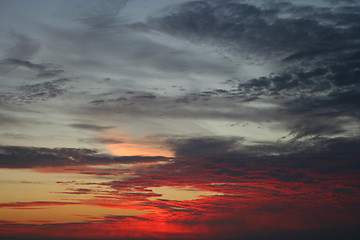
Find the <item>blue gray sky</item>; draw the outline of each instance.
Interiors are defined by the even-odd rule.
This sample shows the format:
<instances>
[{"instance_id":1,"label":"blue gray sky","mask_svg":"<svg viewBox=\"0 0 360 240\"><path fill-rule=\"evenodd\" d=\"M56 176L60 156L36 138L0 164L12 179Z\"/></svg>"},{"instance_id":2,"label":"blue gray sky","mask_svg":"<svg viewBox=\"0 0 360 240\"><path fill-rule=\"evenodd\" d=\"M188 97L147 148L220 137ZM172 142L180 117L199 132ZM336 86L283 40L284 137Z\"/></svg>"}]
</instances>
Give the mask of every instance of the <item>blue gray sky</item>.
<instances>
[{"instance_id":1,"label":"blue gray sky","mask_svg":"<svg viewBox=\"0 0 360 240\"><path fill-rule=\"evenodd\" d=\"M358 63L358 1L297 1L293 2L271 1L150 1L135 1L1 1L1 104L2 140L4 145L15 145L57 147L93 147L101 149L105 138L120 138L122 142L142 142L149 138L173 138L213 136L243 137L246 144L261 142L307 141L311 139L343 137L356 137L359 133L357 103L359 94L357 90L359 74Z\"/></svg>"}]
</instances>

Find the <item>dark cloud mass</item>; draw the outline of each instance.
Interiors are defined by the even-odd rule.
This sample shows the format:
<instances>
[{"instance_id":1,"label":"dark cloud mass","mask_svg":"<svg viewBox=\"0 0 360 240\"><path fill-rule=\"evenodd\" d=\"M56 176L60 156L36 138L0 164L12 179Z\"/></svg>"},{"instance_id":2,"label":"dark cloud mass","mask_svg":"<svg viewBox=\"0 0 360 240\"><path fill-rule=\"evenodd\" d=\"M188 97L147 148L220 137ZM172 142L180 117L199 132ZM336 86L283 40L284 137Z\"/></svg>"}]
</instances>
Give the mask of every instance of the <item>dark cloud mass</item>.
<instances>
[{"instance_id":1,"label":"dark cloud mass","mask_svg":"<svg viewBox=\"0 0 360 240\"><path fill-rule=\"evenodd\" d=\"M202 137L204 138L181 139L171 139L168 141L170 145L174 146L175 153L179 156L205 156L210 155L225 154L229 152L236 151L236 145L244 139L240 138L231 138L209 137Z\"/></svg>"},{"instance_id":2,"label":"dark cloud mass","mask_svg":"<svg viewBox=\"0 0 360 240\"><path fill-rule=\"evenodd\" d=\"M329 57L343 51L355 51L358 47L357 41L359 37L356 30L360 26L356 20L359 16L349 8L326 8L297 5L293 3L276 3L272 2L257 6L239 1L190 1L176 7L163 17L150 19L149 25L161 31L194 41L208 41L213 44L225 45L232 49L260 54L271 54L283 56L283 60L297 60L315 58L319 55L325 55Z\"/></svg>"},{"instance_id":3,"label":"dark cloud mass","mask_svg":"<svg viewBox=\"0 0 360 240\"><path fill-rule=\"evenodd\" d=\"M358 6L354 7L339 6L319 7L302 5L294 3L274 2L254 5L237 1L195 1L182 4L174 8L162 17L150 19L149 25L157 30L194 42L206 42L215 47L220 47L234 54L249 54L251 58L265 57L269 61L274 61L287 67L280 72L247 81L241 80L231 93L232 96L240 97L247 101L252 102L262 98L269 98L283 105L285 115L295 115L298 120L294 123L287 123L288 129L298 137L314 135L334 135L343 132L341 125L346 125L348 121L337 119L341 117L355 118L358 122L359 112L358 108L360 75L359 68L360 64L359 59L360 46L359 21Z\"/></svg>"}]
</instances>

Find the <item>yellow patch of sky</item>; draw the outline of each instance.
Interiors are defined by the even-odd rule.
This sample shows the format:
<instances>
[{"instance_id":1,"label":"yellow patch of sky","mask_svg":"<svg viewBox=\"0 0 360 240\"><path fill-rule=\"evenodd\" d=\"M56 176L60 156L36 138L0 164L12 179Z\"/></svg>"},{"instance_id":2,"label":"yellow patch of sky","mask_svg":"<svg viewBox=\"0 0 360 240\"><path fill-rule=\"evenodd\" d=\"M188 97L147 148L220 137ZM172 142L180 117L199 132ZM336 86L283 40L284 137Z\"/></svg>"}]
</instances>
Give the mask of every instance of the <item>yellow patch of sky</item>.
<instances>
[{"instance_id":1,"label":"yellow patch of sky","mask_svg":"<svg viewBox=\"0 0 360 240\"><path fill-rule=\"evenodd\" d=\"M101 183L105 180L95 175L80 174L72 173L44 173L29 169L0 169L0 191L2 194L0 201L4 203L11 202L45 201L63 201L63 199L67 199L71 196L63 192L69 192L69 187L77 188L81 188L81 185L63 184L59 184L55 182L69 182L74 181L74 183ZM93 196L90 194L84 194L80 195L71 195L72 199L87 199ZM103 190L107 190L105 185Z\"/></svg>"},{"instance_id":2,"label":"yellow patch of sky","mask_svg":"<svg viewBox=\"0 0 360 240\"><path fill-rule=\"evenodd\" d=\"M54 223L83 222L81 221L100 219L107 215L116 215L137 216L145 212L133 209L115 209L102 206L91 205L91 200L100 195L111 195L114 190L110 188L112 187L95 184L104 182L102 178L94 175L88 175L72 173L44 173L29 169L0 169L0 188L1 196L0 203L29 203L29 206L25 206L17 208L9 206L0 208L0 221L15 221L19 223L25 223L40 224L45 222ZM32 207L30 202L65 202L78 203L74 205L53 205L49 206L38 204ZM94 193L84 194L66 194L79 188L94 190ZM87 183L96 183L92 185L87 185Z\"/></svg>"},{"instance_id":3,"label":"yellow patch of sky","mask_svg":"<svg viewBox=\"0 0 360 240\"><path fill-rule=\"evenodd\" d=\"M14 203L19 202L23 203L40 202L64 202L79 203L72 205L56 205L49 206L38 204L34 206L12 207L11 206L0 208L0 221L12 221L20 223L42 224L46 222L51 223L58 223L81 222L92 220L101 219L108 215L118 215L135 216L147 213L148 212L129 208L125 209L92 205L92 200L98 195L102 195L101 190L106 195L111 193L112 189L108 186L95 185L94 194L67 194L64 192L70 192L77 188L84 188L91 189L93 185L87 185L84 187L81 183L91 182L96 183L104 182L97 176L72 173L46 173L39 172L29 169L0 169L0 190L2 193L1 203ZM155 187L150 189L155 193L162 194L161 197L148 198L150 200L163 199L180 201L198 199L204 196L218 195L219 193L198 190L190 187Z\"/></svg>"},{"instance_id":4,"label":"yellow patch of sky","mask_svg":"<svg viewBox=\"0 0 360 240\"><path fill-rule=\"evenodd\" d=\"M14 221L18 223L24 223L41 224L45 222L54 223L61 223L82 222L92 220L98 220L103 218L107 215L128 216L136 216L147 213L139 210L131 209L120 209L106 208L99 206L94 206L83 204L75 204L77 205L45 206L35 206L34 209L18 208L20 209L4 208L0 208L0 221Z\"/></svg>"}]
</instances>

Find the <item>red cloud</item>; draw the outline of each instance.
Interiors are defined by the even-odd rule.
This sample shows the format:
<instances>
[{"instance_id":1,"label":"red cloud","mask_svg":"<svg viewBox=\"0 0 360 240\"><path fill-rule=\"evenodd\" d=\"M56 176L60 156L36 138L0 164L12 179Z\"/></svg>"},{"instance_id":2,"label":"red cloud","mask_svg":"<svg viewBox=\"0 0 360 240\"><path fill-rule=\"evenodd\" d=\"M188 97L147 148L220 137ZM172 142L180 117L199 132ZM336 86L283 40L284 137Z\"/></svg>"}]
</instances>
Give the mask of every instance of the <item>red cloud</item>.
<instances>
[{"instance_id":1,"label":"red cloud","mask_svg":"<svg viewBox=\"0 0 360 240\"><path fill-rule=\"evenodd\" d=\"M350 232L354 230L358 221L360 196L360 179L355 170L343 167L349 158L343 158L341 162L330 162L331 169L322 170L319 166L325 162L324 158L313 163L309 160L299 160L298 156L284 160L280 157L254 158L250 160L231 156L212 156L210 157L185 157L163 164L148 165L127 169L128 178L102 183L90 183L94 185L101 185L91 191L86 188L70 188L69 193L80 194L92 194L94 198L77 203L107 208L140 210L143 214L139 216L99 216L97 220L85 223L67 224L46 224L35 226L3 223L1 230L9 236L19 236L16 232L23 232L35 236L58 237L93 238L178 239L236 239L241 235L245 240L263 236L275 236L282 233L317 233L313 236L325 236L329 232L336 234L332 229L344 228ZM202 196L197 199L178 201L166 199L162 195L152 191L152 187L170 187L214 192L213 196ZM27 208L61 204L75 204L73 203L41 202L31 203L5 203L0 206L7 208ZM93 169L95 175L99 171L107 173L116 180L117 169ZM74 173L82 173L89 171L88 167L80 166L65 168ZM67 185L76 184L76 182L66 182ZM100 188L105 186L110 188Z\"/></svg>"}]
</instances>

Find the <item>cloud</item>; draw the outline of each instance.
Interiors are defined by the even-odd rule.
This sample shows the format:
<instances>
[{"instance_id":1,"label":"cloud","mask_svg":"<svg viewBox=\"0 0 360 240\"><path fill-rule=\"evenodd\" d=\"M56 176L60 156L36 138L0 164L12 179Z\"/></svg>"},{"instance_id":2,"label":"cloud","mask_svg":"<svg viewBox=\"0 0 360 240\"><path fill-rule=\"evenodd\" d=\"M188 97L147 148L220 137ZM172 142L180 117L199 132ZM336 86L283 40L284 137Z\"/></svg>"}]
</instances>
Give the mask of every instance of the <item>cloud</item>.
<instances>
[{"instance_id":1,"label":"cloud","mask_svg":"<svg viewBox=\"0 0 360 240\"><path fill-rule=\"evenodd\" d=\"M71 80L66 78L62 78L56 80L43 82L34 84L21 85L16 88L16 90L12 89L5 91L0 93L0 102L7 105L9 107L13 106L13 110L15 108L13 104L24 104L39 101L44 101L55 98L62 95L67 92L67 88L66 84L68 84Z\"/></svg>"},{"instance_id":2,"label":"cloud","mask_svg":"<svg viewBox=\"0 0 360 240\"><path fill-rule=\"evenodd\" d=\"M259 4L242 3L241 1L191 1L180 4L162 16L149 19L149 25L160 31L196 42L204 41L219 46L219 44L233 53L244 51L248 53L254 52L261 55L266 54L273 56L280 54L285 58L294 56L313 57L319 54L331 54L335 51L348 49L350 41L355 43L359 36L355 34L345 37L341 34L350 34L349 30L357 25L353 18L359 16L342 8L323 8L312 6L297 5L290 2L274 2L268 3L264 1ZM338 29L339 25L351 27L349 29ZM325 20L330 21L331 24L323 24Z\"/></svg>"},{"instance_id":3,"label":"cloud","mask_svg":"<svg viewBox=\"0 0 360 240\"><path fill-rule=\"evenodd\" d=\"M191 41L207 43L216 47L222 47L234 54L242 54L246 52L255 53L260 56L265 55L269 61L282 61L282 64L290 64L294 61L298 64L297 67L305 66L311 68L302 74L295 69L274 78L270 78L272 83L277 83L272 89L278 91L287 88L293 88L305 84L305 86L318 84L317 79L313 81L312 77L327 77L337 85L358 84L357 78L358 55L359 48L358 43L360 36L356 30L359 26L358 22L359 14L352 12L351 8L335 7L324 8L312 6L297 5L292 3L279 3L273 2L254 5L237 1L190 1L177 6L163 16L151 18L148 25L160 31ZM282 55L282 59L275 56ZM296 81L302 78L306 78L301 81ZM280 85L285 82L288 85ZM339 62L339 58L344 60Z\"/></svg>"},{"instance_id":4,"label":"cloud","mask_svg":"<svg viewBox=\"0 0 360 240\"><path fill-rule=\"evenodd\" d=\"M82 129L87 130L100 131L108 129L113 128L112 126L101 126L90 124L71 124L70 126L74 128Z\"/></svg>"},{"instance_id":5,"label":"cloud","mask_svg":"<svg viewBox=\"0 0 360 240\"><path fill-rule=\"evenodd\" d=\"M45 100L57 97L58 96L63 94L67 90L62 86L64 85L71 80L67 79L59 79L57 80L40 83L37 84L23 85L19 87L23 94L21 94L18 98L18 100L25 102L29 102L37 100Z\"/></svg>"},{"instance_id":6,"label":"cloud","mask_svg":"<svg viewBox=\"0 0 360 240\"><path fill-rule=\"evenodd\" d=\"M153 157L142 157L138 156L118 157L98 153L94 150L88 149L64 148L38 148L28 147L6 146L0 146L0 167L5 168L38 168L45 167L68 166L93 165L97 165L117 163L131 164L132 163L147 163L163 161L168 161L168 158L159 156Z\"/></svg>"},{"instance_id":7,"label":"cloud","mask_svg":"<svg viewBox=\"0 0 360 240\"><path fill-rule=\"evenodd\" d=\"M67 182L58 181L65 189L57 194L79 195L78 203L97 207L141 211L141 216L99 216L81 223L30 225L1 222L0 231L10 235L24 230L26 236L72 237L150 239L237 239L240 235L245 239L287 238L291 239L352 238L357 230L359 193L359 140L358 136L359 104L359 24L358 1L338 1L325 7L318 1L311 6L302 1L292 2L270 1L187 1L176 5L142 23L132 23L121 12L127 1L79 1L64 3L66 21L39 27L48 52L56 56L56 62L42 51L38 59L32 59L38 48L38 43L22 35L16 35L15 48L9 48L2 61L1 70L5 73L16 68L31 70L37 75L37 83L29 84L25 77L12 82L12 78L6 79L10 84L1 92L0 99L7 109L0 113L0 121L7 124L15 122L12 113L26 109L14 108L15 104L31 103L26 110L41 113L50 109L53 101L39 102L52 99L61 100L62 107L48 112L46 121L56 124L63 120L71 132L89 134L123 128L130 131L130 140L109 136L89 138L80 135L81 142L89 144L99 143L112 144L121 143L145 145L164 141L175 154L174 158L159 156L112 156L90 148L46 148L15 146L0 146L0 168L31 168L47 173L56 172L93 175L106 181L101 183ZM270 132L284 131L284 137L272 142L251 140L251 136L242 137L240 126L246 121L274 124ZM171 200L156 192L157 187L167 187L174 191L206 191L212 194L189 200ZM17 202L0 204L1 208L40 208L72 203L40 202ZM203 131L198 135L188 127L188 121L209 129L216 125L220 132ZM64 71L52 62L63 66L70 78L43 81L39 78L58 78ZM24 128L13 128L6 137L25 138L17 133ZM149 131L158 134L159 128L166 133L159 137L145 137ZM261 71L268 61L275 65L268 71ZM127 169L117 169L117 164L131 164ZM215 50L210 54L204 54L201 48ZM236 72L246 71L247 66L251 76ZM261 132L260 139L268 137L266 132ZM36 119L29 112L25 118ZM209 127L205 125L209 122L215 123Z\"/></svg>"},{"instance_id":8,"label":"cloud","mask_svg":"<svg viewBox=\"0 0 360 240\"><path fill-rule=\"evenodd\" d=\"M37 77L40 78L44 78L55 77L59 75L64 72L63 70L59 69L51 64L36 64L26 60L11 58L7 58L1 62L1 64L13 66L18 67L24 67L37 72Z\"/></svg>"},{"instance_id":9,"label":"cloud","mask_svg":"<svg viewBox=\"0 0 360 240\"><path fill-rule=\"evenodd\" d=\"M90 101L90 106L84 109L90 113L95 112L103 114L113 114L114 112L121 113L127 116L141 116L147 118L158 118L158 117L174 119L211 119L236 121L240 120L260 121L277 120L281 118L276 109L257 108L246 104L251 101L248 96L242 95L235 91L229 91L222 89L211 89L205 91L185 93L179 96L165 96L160 93L152 92L134 92L130 94L125 92L109 93L104 97L105 94L97 97L95 100ZM235 107L238 111L233 111Z\"/></svg>"},{"instance_id":10,"label":"cloud","mask_svg":"<svg viewBox=\"0 0 360 240\"><path fill-rule=\"evenodd\" d=\"M86 139L80 139L81 142L92 143L97 143L110 144L114 144L125 143L125 140L116 138L90 138ZM93 129L96 131L99 131L97 130ZM104 129L100 129L98 130L102 130Z\"/></svg>"},{"instance_id":11,"label":"cloud","mask_svg":"<svg viewBox=\"0 0 360 240\"><path fill-rule=\"evenodd\" d=\"M319 136L317 137L326 136L331 136L344 133L347 130L342 126L346 126L347 121L342 121L340 120L336 121L332 121L326 118L326 122L317 121L313 119L304 119L302 120L294 123L294 125L288 127L292 130L291 131L290 134L294 134L296 139L297 138L301 138L311 136Z\"/></svg>"},{"instance_id":12,"label":"cloud","mask_svg":"<svg viewBox=\"0 0 360 240\"><path fill-rule=\"evenodd\" d=\"M288 143L264 143L257 145L241 145L238 139L228 138L217 138L200 138L171 141L176 154L175 160L165 165L152 166L148 169L138 169L135 173L136 177L128 180L115 181L110 185L116 189L139 186L150 188L164 186L191 186L197 189L228 194L238 194L244 198L253 199L253 194L269 194L273 197L285 198L292 198L290 194L298 194L300 198L307 198L296 186L302 185L303 190L320 187L319 197L336 188L333 184L332 179L337 178L339 184L351 188L346 194L351 194L352 198L342 196L350 201L354 196L352 191L359 191L356 178L356 173L360 167L357 160L360 153L357 147L360 140L338 139L311 141L303 141ZM194 149L195 154L188 149ZM266 183L266 190L262 187Z\"/></svg>"},{"instance_id":13,"label":"cloud","mask_svg":"<svg viewBox=\"0 0 360 240\"><path fill-rule=\"evenodd\" d=\"M70 194L74 194L78 195L85 194L92 194L94 191L92 189L84 188L79 188L75 189L69 189L72 191L67 191L62 193Z\"/></svg>"},{"instance_id":14,"label":"cloud","mask_svg":"<svg viewBox=\"0 0 360 240\"><path fill-rule=\"evenodd\" d=\"M195 42L199 42L203 41L222 45L227 50L233 53L244 51L248 53L252 51L264 53L267 50L271 50L270 54L273 52L282 52L291 50L308 42L307 36L303 34L303 30L307 25L311 25L311 29L315 32L319 31L318 26L309 21L301 19L278 19L276 13L276 9L268 9L264 10L253 5L229 1L225 2L217 1L191 1L179 5L164 16L150 19L149 25L160 31ZM317 36L315 34L308 36Z\"/></svg>"},{"instance_id":15,"label":"cloud","mask_svg":"<svg viewBox=\"0 0 360 240\"><path fill-rule=\"evenodd\" d=\"M323 0L332 4L345 4L343 3L348 4L354 4L356 6L359 2L359 0L338 0L340 1L332 0Z\"/></svg>"},{"instance_id":16,"label":"cloud","mask_svg":"<svg viewBox=\"0 0 360 240\"><path fill-rule=\"evenodd\" d=\"M136 116L196 119L213 119L235 121L264 121L281 122L284 129L296 138L314 136L345 136L349 131L346 126L351 126L358 117L357 105L358 65L358 41L360 37L357 33L358 24L354 20L359 16L344 5L324 7L313 6L302 4L259 1L255 3L240 1L197 1L178 4L163 14L152 17L141 26L149 28L147 34L151 34L156 30L179 39L210 46L214 49L220 48L232 55L241 55L240 59L247 58L240 54L250 55L249 61L261 65L264 58L281 66L274 69L275 73L252 79L235 79L230 81L221 88L209 88L205 90L188 90L173 96L151 90L129 94L129 88L96 96L89 102L93 105L86 110L90 112L107 113L119 112L125 115ZM162 63L164 59L157 59L157 47L147 49L151 52L142 59L152 56L151 63ZM265 104L272 104L272 109L261 106ZM310 124L300 124L306 120ZM177 60L183 56L178 54ZM341 116L346 118L340 120Z\"/></svg>"},{"instance_id":17,"label":"cloud","mask_svg":"<svg viewBox=\"0 0 360 240\"><path fill-rule=\"evenodd\" d=\"M33 202L20 202L4 203L0 203L0 208L5 208L20 209L25 208L23 209L42 208L49 206L56 206L69 205L78 204L80 203L72 202L65 202L39 201L35 201Z\"/></svg>"},{"instance_id":18,"label":"cloud","mask_svg":"<svg viewBox=\"0 0 360 240\"><path fill-rule=\"evenodd\" d=\"M132 178L104 183L119 191L125 190L134 191L136 187L148 188L169 186L175 188L189 188L219 193L213 196L202 197L196 200L186 201L155 200L143 202L141 207L153 207L168 211L168 218L175 222L183 222L193 224L199 224L196 216L203 215L202 220L211 225L211 222L221 224L217 221L233 221L246 223L247 228L251 226L251 222L259 220L260 215L266 216L276 222L274 226L268 221L261 222L253 227L271 226L286 229L291 226L283 226L277 225L286 222L288 216L299 216L292 220L306 229L305 225L309 224L313 226L319 224L315 222L308 223L309 217L315 209L322 209L318 216L320 218L324 217L324 226L331 224L354 210L353 205L357 200L358 186L359 180L356 175L359 168L357 160L359 153L357 149L358 141L351 142L340 139L333 141L324 141L321 150L315 145L300 149L294 144L293 150L285 154L283 150L292 146L280 146L272 145L255 147L249 146L235 152L224 154L218 153L209 157L193 156L177 156L173 162L163 165L152 166L148 168L134 169ZM341 213L334 210L335 220L327 220L327 209L337 209L340 205L348 209ZM174 214L178 209L189 214ZM234 231L244 231L234 226ZM300 142L298 146L304 146ZM128 196L139 196L132 194ZM203 150L207 153L207 149Z\"/></svg>"},{"instance_id":19,"label":"cloud","mask_svg":"<svg viewBox=\"0 0 360 240\"><path fill-rule=\"evenodd\" d=\"M141 186L148 188L169 186L175 188L183 188L190 187L198 190L214 192L218 194L187 201L176 201L161 199L143 202L142 207L149 207L161 210L166 216L167 222L184 225L197 226L203 224L215 239L220 238L222 230L226 229L229 239L235 239L240 233L246 236L258 236L256 232L262 231L267 237L279 231L293 236L300 228L305 236L312 230L323 236L327 229L340 221L349 226L357 218L350 212L355 211L359 190L359 181L357 173L360 166L357 160L360 153L357 148L359 140L338 139L324 140L316 143L308 142L279 143L275 144L270 143L252 146L241 145L237 139L218 137L185 139L171 142L178 154L172 162L162 165L152 166L148 168L136 169L132 178L110 182L105 184L117 190L130 189ZM150 214L143 217L150 223L160 221L164 215L159 216ZM193 147L198 154L193 156L192 151L185 151ZM271 233L265 234L263 229L271 229ZM203 156L198 152L203 151ZM214 147L214 151L208 150Z\"/></svg>"},{"instance_id":20,"label":"cloud","mask_svg":"<svg viewBox=\"0 0 360 240\"><path fill-rule=\"evenodd\" d=\"M236 151L238 144L244 139L240 137L226 138L222 138L218 136L216 137L206 137L186 139L171 139L167 142L173 146L177 156L191 156L196 157L214 155L220 154L224 154L228 153L232 151Z\"/></svg>"},{"instance_id":21,"label":"cloud","mask_svg":"<svg viewBox=\"0 0 360 240\"><path fill-rule=\"evenodd\" d=\"M124 217L109 216L86 222L86 232L94 233L107 226L110 231L101 231L103 239L109 236L125 237L127 233L142 232L141 239L161 234L178 237L186 236L190 239L199 239L198 236L216 239L237 239L240 233L247 239L262 239L283 234L287 236L327 236L327 231L335 225L349 230L349 236L353 235L351 224L357 220L356 207L358 201L359 183L357 173L360 166L357 160L360 153L358 147L360 140L338 139L322 140L318 142L266 143L251 146L243 145L242 139L219 137L170 139L169 141L178 155L168 163L130 169L131 176L117 180L94 184L109 187L107 192L90 191L86 188L68 188L67 194L93 194L101 196L78 203L117 209L135 209L145 211L144 215ZM32 162L33 157L40 160L49 156L41 156L48 154L76 159L85 164L95 162L87 160L92 156L97 154L95 150L83 149L57 149L2 147L1 151L8 154L9 161L15 162L13 157L14 153L27 156L27 161ZM169 186L176 188L188 188L214 192L214 195L204 196L191 200L178 201L166 199L151 188ZM83 234L80 227L74 223L68 224L43 224L31 229L46 229L47 234L50 229L62 228L69 238L74 227ZM47 203L5 203L3 207L38 207ZM9 227L25 229L30 226L11 223ZM127 228L127 232L119 232L117 225ZM196 146L196 155L187 150ZM156 229L164 229L164 225L170 229L164 233ZM340 229L334 229L334 236L338 236ZM107 164L126 158L112 159ZM105 161L96 160L104 166ZM72 166L68 163L59 163L63 165Z\"/></svg>"}]
</instances>

